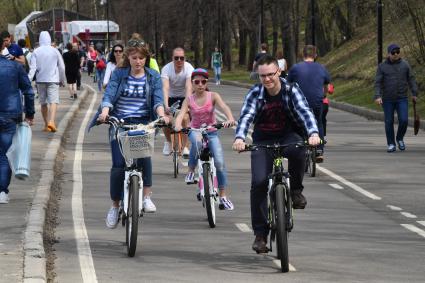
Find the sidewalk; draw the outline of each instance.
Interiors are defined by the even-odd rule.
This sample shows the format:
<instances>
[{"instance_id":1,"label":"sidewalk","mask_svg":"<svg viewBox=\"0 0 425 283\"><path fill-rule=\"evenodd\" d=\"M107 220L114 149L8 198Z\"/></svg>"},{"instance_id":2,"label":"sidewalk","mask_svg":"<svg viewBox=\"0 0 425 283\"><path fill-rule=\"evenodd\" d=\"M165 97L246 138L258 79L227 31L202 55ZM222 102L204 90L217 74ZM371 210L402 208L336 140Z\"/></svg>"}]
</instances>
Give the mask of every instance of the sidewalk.
<instances>
[{"instance_id":1,"label":"sidewalk","mask_svg":"<svg viewBox=\"0 0 425 283\"><path fill-rule=\"evenodd\" d=\"M0 277L0 282L46 282L46 268L43 244L43 231L45 212L50 192L50 187L54 176L53 167L65 131L86 96L90 94L89 88L84 84L84 90L79 91L79 96L77 100L70 100L67 88L60 88L60 101L57 112L56 124L58 129L57 133L42 132L44 124L40 111L40 106L37 98L35 103L36 107L35 123L32 129L32 158L30 178L24 181L18 180L12 176L9 195L10 199L9 204L0 204L0 265L3 271Z\"/></svg>"}]
</instances>

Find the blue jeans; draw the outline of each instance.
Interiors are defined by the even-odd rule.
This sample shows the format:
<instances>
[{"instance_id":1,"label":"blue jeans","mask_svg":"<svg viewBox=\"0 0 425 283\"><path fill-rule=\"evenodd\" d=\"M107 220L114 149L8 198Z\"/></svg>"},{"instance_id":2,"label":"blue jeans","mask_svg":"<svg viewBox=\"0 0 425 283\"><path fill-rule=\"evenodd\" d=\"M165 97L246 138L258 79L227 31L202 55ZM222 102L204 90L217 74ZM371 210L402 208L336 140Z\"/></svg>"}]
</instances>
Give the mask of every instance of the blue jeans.
<instances>
[{"instance_id":1,"label":"blue jeans","mask_svg":"<svg viewBox=\"0 0 425 283\"><path fill-rule=\"evenodd\" d=\"M111 200L120 200L123 198L123 194L125 174L125 166L126 168L125 160L120 151L118 141L115 139L114 130L111 126L109 133L109 140L111 149L112 159L112 167L110 173L110 194ZM143 181L143 186L148 187L152 186L152 165L151 158L149 157L147 158L143 158L137 159L137 167L142 169L143 173L142 177ZM131 123L140 123L147 124L147 119L131 119Z\"/></svg>"},{"instance_id":2,"label":"blue jeans","mask_svg":"<svg viewBox=\"0 0 425 283\"><path fill-rule=\"evenodd\" d=\"M219 139L217 131L208 133L208 137L209 141L208 145L214 159L214 163L216 170L218 185L219 189L224 189L227 184L227 173L224 162L223 151L221 143ZM200 133L192 131L189 134L189 138L191 142L191 146L188 165L190 169L196 168L198 157L198 149L201 150L202 148L202 138Z\"/></svg>"},{"instance_id":3,"label":"blue jeans","mask_svg":"<svg viewBox=\"0 0 425 283\"><path fill-rule=\"evenodd\" d=\"M12 172L7 159L6 153L10 146L11 146L13 137L16 131L16 121L9 119L0 117L0 192L9 193L8 187L9 187Z\"/></svg>"},{"instance_id":4,"label":"blue jeans","mask_svg":"<svg viewBox=\"0 0 425 283\"><path fill-rule=\"evenodd\" d=\"M221 66L213 66L214 71L215 75L215 78L216 82L220 81L221 77Z\"/></svg>"},{"instance_id":5,"label":"blue jeans","mask_svg":"<svg viewBox=\"0 0 425 283\"><path fill-rule=\"evenodd\" d=\"M396 136L396 141L402 141L407 130L408 122L408 98L403 98L395 101L383 101L383 108L385 120L385 128L387 143L388 145L392 144L395 145L394 132L394 112L397 111L398 121L398 128Z\"/></svg>"},{"instance_id":6,"label":"blue jeans","mask_svg":"<svg viewBox=\"0 0 425 283\"><path fill-rule=\"evenodd\" d=\"M98 90L101 91L102 91L104 75L105 75L105 69L100 70L96 69L96 77L98 86Z\"/></svg>"}]
</instances>

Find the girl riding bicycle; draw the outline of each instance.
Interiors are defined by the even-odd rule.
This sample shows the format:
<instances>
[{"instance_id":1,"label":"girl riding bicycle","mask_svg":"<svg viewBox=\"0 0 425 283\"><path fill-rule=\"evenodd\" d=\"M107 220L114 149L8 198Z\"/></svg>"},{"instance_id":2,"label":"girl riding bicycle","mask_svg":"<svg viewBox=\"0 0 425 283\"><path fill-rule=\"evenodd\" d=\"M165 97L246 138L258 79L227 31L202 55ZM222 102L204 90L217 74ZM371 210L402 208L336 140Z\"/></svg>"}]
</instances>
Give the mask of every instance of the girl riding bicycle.
<instances>
[{"instance_id":1,"label":"girl riding bicycle","mask_svg":"<svg viewBox=\"0 0 425 283\"><path fill-rule=\"evenodd\" d=\"M148 50L144 42L136 38L132 38L128 43L123 55L123 59L115 69L104 93L101 105L90 126L95 125L97 121L104 123L110 114L131 124L146 124L154 120L157 116L162 117L165 123L169 122L168 118L164 117L164 113L162 89L162 83L159 73L145 66L147 60L150 55ZM110 193L112 202L112 206L108 212L106 219L106 224L108 228L116 228L119 217L119 203L123 196L123 185L125 177L125 161L120 151L118 142L115 138L114 134L114 130L111 126L109 137L112 156L112 166L110 174ZM144 197L143 202L143 207L145 212L156 212L156 207L150 198L152 182L152 166L151 157L137 159L137 165L143 169L143 193Z\"/></svg>"},{"instance_id":2,"label":"girl riding bicycle","mask_svg":"<svg viewBox=\"0 0 425 283\"><path fill-rule=\"evenodd\" d=\"M190 128L199 128L203 126L211 126L216 123L215 112L215 105L217 105L222 109L228 119L223 123L224 127L230 127L236 124L230 109L218 93L209 91L207 87L208 77L208 72L204 69L198 68L193 71L191 76L193 93L184 100L181 110L175 121L175 130L179 132L182 128L182 121L185 114L189 113L191 120ZM227 174L224 162L223 151L216 129L212 128L208 135L209 139L209 146L214 158L214 164L216 168L219 192L220 209L229 210L235 209L232 203L226 196ZM187 184L193 184L195 181L195 169L197 164L198 154L198 148L201 148L201 134L197 132L191 131L188 135L192 145L190 151L188 166L188 172L185 179Z\"/></svg>"}]
</instances>

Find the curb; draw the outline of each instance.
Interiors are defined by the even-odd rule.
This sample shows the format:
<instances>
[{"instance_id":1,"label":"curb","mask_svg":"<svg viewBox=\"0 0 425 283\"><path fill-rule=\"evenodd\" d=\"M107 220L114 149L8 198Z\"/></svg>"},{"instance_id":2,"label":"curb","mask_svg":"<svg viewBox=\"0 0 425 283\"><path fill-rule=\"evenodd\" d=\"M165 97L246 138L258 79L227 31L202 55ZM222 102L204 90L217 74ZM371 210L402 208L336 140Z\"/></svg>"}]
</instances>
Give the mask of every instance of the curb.
<instances>
[{"instance_id":1,"label":"curb","mask_svg":"<svg viewBox=\"0 0 425 283\"><path fill-rule=\"evenodd\" d=\"M56 157L63 141L63 136L70 124L73 118L86 98L91 88L84 83L84 91L79 95L78 103L73 103L70 109L60 122L55 136L48 145L48 149L45 154L40 164L41 176L36 188L33 200L28 214L27 223L24 234L23 245L24 262L23 263L23 283L47 282L46 258L43 241L43 232L45 219L45 215L50 195L50 189L54 179L54 169Z\"/></svg>"},{"instance_id":2,"label":"curb","mask_svg":"<svg viewBox=\"0 0 425 283\"><path fill-rule=\"evenodd\" d=\"M342 102L338 102L334 100L330 100L330 107L355 114L366 118L372 120L384 121L384 116L383 112L381 112L365 108L365 107L358 106ZM235 81L222 81L221 80L222 84L234 86L241 87L249 89L251 88L253 84L242 83ZM421 118L420 123L420 129L425 130L425 120ZM408 120L408 125L413 128L414 119L410 116ZM398 124L398 122L395 118L394 123Z\"/></svg>"}]
</instances>

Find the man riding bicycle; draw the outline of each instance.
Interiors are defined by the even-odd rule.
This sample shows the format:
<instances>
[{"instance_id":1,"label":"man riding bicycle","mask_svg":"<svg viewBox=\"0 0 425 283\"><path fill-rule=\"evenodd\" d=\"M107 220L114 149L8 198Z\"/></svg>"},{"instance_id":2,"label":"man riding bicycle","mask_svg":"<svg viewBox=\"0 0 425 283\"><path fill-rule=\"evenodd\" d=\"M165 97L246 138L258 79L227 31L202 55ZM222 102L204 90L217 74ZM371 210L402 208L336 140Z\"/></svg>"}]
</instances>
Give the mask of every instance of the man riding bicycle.
<instances>
[{"instance_id":1,"label":"man riding bicycle","mask_svg":"<svg viewBox=\"0 0 425 283\"><path fill-rule=\"evenodd\" d=\"M257 63L259 76L261 83L253 86L246 96L236 130L235 139L233 146L234 150L241 151L245 149L245 141L250 125L254 124L252 138L254 144L282 144L295 143L304 140L303 136L308 136L308 144L315 145L320 143L317 124L314 117L302 92L296 85L291 86L285 79L279 77L281 71L275 58L269 55L264 55ZM269 230L267 223L267 181L273 165L273 157L266 150L261 148L251 153L251 189L250 193L252 226L256 237L252 246L253 250L259 253L267 252L267 237ZM303 187L302 183L305 169L305 148L293 145L285 149L284 154L288 159L288 170L290 174L290 185L294 209L304 209L307 203L305 198L302 194Z\"/></svg>"}]
</instances>

